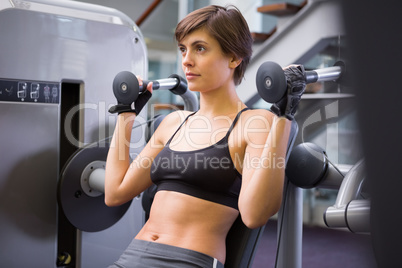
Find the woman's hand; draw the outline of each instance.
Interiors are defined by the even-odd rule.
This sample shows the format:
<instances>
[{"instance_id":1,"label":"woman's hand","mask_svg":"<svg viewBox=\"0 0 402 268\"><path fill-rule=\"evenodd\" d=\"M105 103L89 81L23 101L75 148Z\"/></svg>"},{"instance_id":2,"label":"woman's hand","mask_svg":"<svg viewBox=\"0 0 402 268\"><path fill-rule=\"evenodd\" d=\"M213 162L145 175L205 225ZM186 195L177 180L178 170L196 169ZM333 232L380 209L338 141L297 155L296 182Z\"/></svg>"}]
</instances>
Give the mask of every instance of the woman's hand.
<instances>
[{"instance_id":1,"label":"woman's hand","mask_svg":"<svg viewBox=\"0 0 402 268\"><path fill-rule=\"evenodd\" d=\"M306 85L305 71L303 65L290 65L286 67L285 66L284 71L287 82L287 89L286 93L282 99L272 105L271 109L276 115L281 116L285 116L288 120L293 120L299 103L302 95L305 91Z\"/></svg>"},{"instance_id":2,"label":"woman's hand","mask_svg":"<svg viewBox=\"0 0 402 268\"><path fill-rule=\"evenodd\" d=\"M128 102L124 101L124 103L121 103L118 97L118 104L114 106L112 106L109 110L110 113L118 113L119 115L125 113L133 113L136 115L138 115L151 97L152 95L152 87L153 83L149 82L146 86L148 86L146 90L142 92L139 92L138 96L132 96L133 99L128 99ZM136 76L139 86L141 86L144 84L143 80L140 76Z\"/></svg>"},{"instance_id":3,"label":"woman's hand","mask_svg":"<svg viewBox=\"0 0 402 268\"><path fill-rule=\"evenodd\" d=\"M140 92L139 96L138 97L135 101L134 103L134 107L133 111L137 116L150 98L151 98L153 90L152 87L153 83L151 82L149 82L146 86L147 91ZM139 84L140 87L144 85L143 80L140 76L137 76L137 77Z\"/></svg>"}]
</instances>

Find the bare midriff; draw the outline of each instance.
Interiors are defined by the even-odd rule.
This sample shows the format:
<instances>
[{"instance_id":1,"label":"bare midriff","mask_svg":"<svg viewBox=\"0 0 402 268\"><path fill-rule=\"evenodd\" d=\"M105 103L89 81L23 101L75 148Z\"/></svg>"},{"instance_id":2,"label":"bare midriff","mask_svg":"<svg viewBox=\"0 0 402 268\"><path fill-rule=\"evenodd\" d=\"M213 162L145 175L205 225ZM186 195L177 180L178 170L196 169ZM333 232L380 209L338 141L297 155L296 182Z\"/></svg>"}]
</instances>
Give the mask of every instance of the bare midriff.
<instances>
[{"instance_id":1,"label":"bare midriff","mask_svg":"<svg viewBox=\"0 0 402 268\"><path fill-rule=\"evenodd\" d=\"M226 249L225 241L228 231L239 214L237 210L226 206L197 198L181 193L169 191L159 191L155 196L151 210L149 219L135 238L137 239L156 242L197 251L218 259L221 263L225 263Z\"/></svg>"}]
</instances>

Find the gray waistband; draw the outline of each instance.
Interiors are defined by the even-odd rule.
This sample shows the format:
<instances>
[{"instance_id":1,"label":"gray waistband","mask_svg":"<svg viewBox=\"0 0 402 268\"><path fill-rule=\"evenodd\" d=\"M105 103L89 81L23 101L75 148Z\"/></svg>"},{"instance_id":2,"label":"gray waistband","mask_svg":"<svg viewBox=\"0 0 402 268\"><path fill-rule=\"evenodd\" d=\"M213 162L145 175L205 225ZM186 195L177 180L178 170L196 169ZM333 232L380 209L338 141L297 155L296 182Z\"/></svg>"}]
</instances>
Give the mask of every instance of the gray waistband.
<instances>
[{"instance_id":1,"label":"gray waistband","mask_svg":"<svg viewBox=\"0 0 402 268\"><path fill-rule=\"evenodd\" d=\"M203 253L183 248L168 245L154 242L134 239L116 263L114 267L128 268L147 267L165 267L188 268L192 267L213 268L223 268L224 266L217 259Z\"/></svg>"}]
</instances>

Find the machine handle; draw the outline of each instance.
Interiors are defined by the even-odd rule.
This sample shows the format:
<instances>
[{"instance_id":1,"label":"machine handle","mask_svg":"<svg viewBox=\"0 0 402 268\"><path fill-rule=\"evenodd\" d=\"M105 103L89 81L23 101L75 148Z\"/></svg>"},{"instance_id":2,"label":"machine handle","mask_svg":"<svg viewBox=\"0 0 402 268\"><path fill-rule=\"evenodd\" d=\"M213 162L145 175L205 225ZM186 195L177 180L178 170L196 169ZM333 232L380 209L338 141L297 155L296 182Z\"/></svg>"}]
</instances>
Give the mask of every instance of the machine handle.
<instances>
[{"instance_id":1,"label":"machine handle","mask_svg":"<svg viewBox=\"0 0 402 268\"><path fill-rule=\"evenodd\" d=\"M256 84L258 92L262 99L270 103L274 103L280 100L285 95L287 87L286 77L282 68L280 65L274 62L267 61L262 64L259 68L257 72L256 79ZM335 65L331 67L323 68L305 72L306 84L311 83L325 81L338 80L344 72L345 66L344 62L338 61Z\"/></svg>"}]
</instances>

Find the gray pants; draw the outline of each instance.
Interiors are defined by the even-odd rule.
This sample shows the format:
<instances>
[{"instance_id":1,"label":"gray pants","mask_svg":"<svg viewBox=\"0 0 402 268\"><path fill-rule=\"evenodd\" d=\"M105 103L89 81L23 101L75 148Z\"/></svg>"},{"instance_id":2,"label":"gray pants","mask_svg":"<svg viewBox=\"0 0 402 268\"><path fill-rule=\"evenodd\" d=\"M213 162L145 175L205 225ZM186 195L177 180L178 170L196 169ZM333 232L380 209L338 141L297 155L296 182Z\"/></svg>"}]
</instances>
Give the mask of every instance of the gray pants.
<instances>
[{"instance_id":1,"label":"gray pants","mask_svg":"<svg viewBox=\"0 0 402 268\"><path fill-rule=\"evenodd\" d=\"M224 265L214 258L205 254L196 251L158 243L134 239L118 260L112 265L107 268L151 268L155 267L162 268L193 268L197 267L204 268L223 268Z\"/></svg>"}]
</instances>

